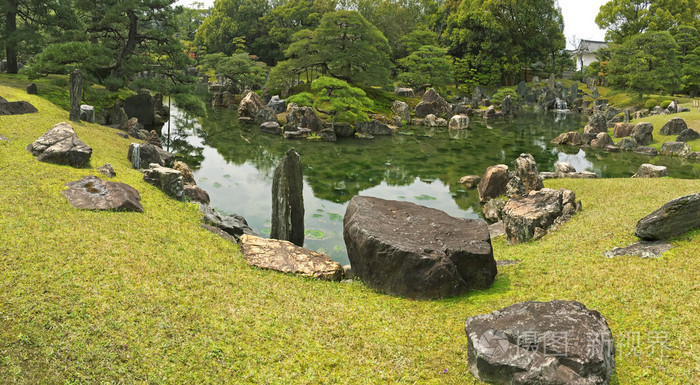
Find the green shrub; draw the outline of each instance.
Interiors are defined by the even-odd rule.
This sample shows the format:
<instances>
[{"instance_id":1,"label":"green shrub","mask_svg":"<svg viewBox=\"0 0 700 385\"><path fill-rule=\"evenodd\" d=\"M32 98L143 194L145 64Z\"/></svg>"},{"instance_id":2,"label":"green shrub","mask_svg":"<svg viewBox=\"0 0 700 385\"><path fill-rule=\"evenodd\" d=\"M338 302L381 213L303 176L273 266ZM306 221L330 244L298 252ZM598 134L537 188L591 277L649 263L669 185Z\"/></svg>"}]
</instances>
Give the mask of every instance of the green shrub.
<instances>
[{"instance_id":1,"label":"green shrub","mask_svg":"<svg viewBox=\"0 0 700 385\"><path fill-rule=\"evenodd\" d=\"M672 101L670 100L665 100L658 104L662 107L661 108L665 109L670 105Z\"/></svg>"},{"instance_id":2,"label":"green shrub","mask_svg":"<svg viewBox=\"0 0 700 385\"><path fill-rule=\"evenodd\" d=\"M62 77L59 78L51 79L50 84L58 87L68 87L69 83L68 78Z\"/></svg>"},{"instance_id":3,"label":"green shrub","mask_svg":"<svg viewBox=\"0 0 700 385\"><path fill-rule=\"evenodd\" d=\"M493 103L501 103L506 96L510 95L514 102L518 101L519 97L515 91L509 88L502 88L504 89L499 89L497 93L492 96L491 101Z\"/></svg>"},{"instance_id":4,"label":"green shrub","mask_svg":"<svg viewBox=\"0 0 700 385\"><path fill-rule=\"evenodd\" d=\"M314 97L311 93L307 92L302 92L295 95L293 95L287 98L287 103L295 103L300 106L305 106L309 107L313 106L314 101Z\"/></svg>"},{"instance_id":5,"label":"green shrub","mask_svg":"<svg viewBox=\"0 0 700 385\"><path fill-rule=\"evenodd\" d=\"M644 107L647 109L651 109L660 104L658 99L650 98L644 103Z\"/></svg>"}]
</instances>

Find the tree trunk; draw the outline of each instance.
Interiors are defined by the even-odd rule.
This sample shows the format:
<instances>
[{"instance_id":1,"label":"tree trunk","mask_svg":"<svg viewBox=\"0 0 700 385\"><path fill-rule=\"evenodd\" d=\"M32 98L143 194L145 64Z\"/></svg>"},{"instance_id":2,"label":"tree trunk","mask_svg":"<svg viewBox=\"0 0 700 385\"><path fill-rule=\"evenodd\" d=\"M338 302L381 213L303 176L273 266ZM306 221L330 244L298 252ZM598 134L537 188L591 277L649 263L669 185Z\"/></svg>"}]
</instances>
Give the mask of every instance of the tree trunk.
<instances>
[{"instance_id":1,"label":"tree trunk","mask_svg":"<svg viewBox=\"0 0 700 385\"><path fill-rule=\"evenodd\" d=\"M17 51L16 47L17 43L15 40L17 11L17 0L7 0L8 5L8 9L5 15L5 30L7 38L6 41L6 49L7 73L15 74L18 73Z\"/></svg>"},{"instance_id":2,"label":"tree trunk","mask_svg":"<svg viewBox=\"0 0 700 385\"><path fill-rule=\"evenodd\" d=\"M122 75L121 67L124 61L128 59L135 49L137 44L138 18L136 14L133 10L127 11L127 15L129 19L129 29L127 41L121 52L120 52L115 60L114 67L111 72L111 76L116 77L121 77Z\"/></svg>"}]
</instances>

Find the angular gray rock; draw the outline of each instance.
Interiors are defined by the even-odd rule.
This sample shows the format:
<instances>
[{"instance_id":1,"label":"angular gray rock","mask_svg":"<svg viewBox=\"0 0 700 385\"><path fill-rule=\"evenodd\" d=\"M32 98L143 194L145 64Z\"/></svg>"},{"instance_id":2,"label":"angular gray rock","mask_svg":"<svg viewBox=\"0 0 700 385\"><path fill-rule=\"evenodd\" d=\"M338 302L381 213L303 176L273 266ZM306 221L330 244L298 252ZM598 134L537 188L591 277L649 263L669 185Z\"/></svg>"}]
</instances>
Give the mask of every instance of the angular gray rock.
<instances>
[{"instance_id":1,"label":"angular gray rock","mask_svg":"<svg viewBox=\"0 0 700 385\"><path fill-rule=\"evenodd\" d=\"M335 132L337 137L353 137L355 134L355 130L354 126L349 123L343 122L337 122L333 124L333 129Z\"/></svg>"},{"instance_id":2,"label":"angular gray rock","mask_svg":"<svg viewBox=\"0 0 700 385\"><path fill-rule=\"evenodd\" d=\"M647 240L660 240L667 239L672 237L700 227L700 193L696 193L669 201L660 208L640 220L636 225L635 236Z\"/></svg>"},{"instance_id":3,"label":"angular gray rock","mask_svg":"<svg viewBox=\"0 0 700 385\"><path fill-rule=\"evenodd\" d=\"M70 124L63 122L55 125L34 142L26 147L26 150L36 156L39 161L56 164L65 165L69 165L75 167L83 167L87 166L90 160L92 152L92 148L80 140Z\"/></svg>"},{"instance_id":4,"label":"angular gray rock","mask_svg":"<svg viewBox=\"0 0 700 385\"><path fill-rule=\"evenodd\" d=\"M36 84L34 83L30 83L26 88L26 90L27 94L36 95L38 94L38 89Z\"/></svg>"},{"instance_id":5,"label":"angular gray rock","mask_svg":"<svg viewBox=\"0 0 700 385\"><path fill-rule=\"evenodd\" d=\"M514 173L522 182L525 194L534 190L538 190L544 187L543 183L538 174L537 166L534 157L530 154L522 153L514 162Z\"/></svg>"},{"instance_id":6,"label":"angular gray rock","mask_svg":"<svg viewBox=\"0 0 700 385\"><path fill-rule=\"evenodd\" d=\"M430 114L440 117L447 118L452 115L451 106L449 103L436 92L434 88L429 88L424 94L420 102L415 109L415 115L420 118L423 118Z\"/></svg>"},{"instance_id":7,"label":"angular gray rock","mask_svg":"<svg viewBox=\"0 0 700 385\"><path fill-rule=\"evenodd\" d=\"M582 137L581 133L573 131L569 132L563 133L556 138L551 141L551 143L561 145L579 146L584 144L584 141Z\"/></svg>"},{"instance_id":8,"label":"angular gray rock","mask_svg":"<svg viewBox=\"0 0 700 385\"><path fill-rule=\"evenodd\" d=\"M680 134L684 130L688 128L686 122L682 118L678 117L674 117L667 122L663 125L659 132L662 135L676 135Z\"/></svg>"},{"instance_id":9,"label":"angular gray rock","mask_svg":"<svg viewBox=\"0 0 700 385\"><path fill-rule=\"evenodd\" d=\"M344 269L338 262L334 261L327 255L303 248L287 241L261 238L256 236L243 234L240 239L242 255L250 265L260 268L274 270L284 273L293 274L325 280L334 281L342 281L344 273Z\"/></svg>"},{"instance_id":10,"label":"angular gray rock","mask_svg":"<svg viewBox=\"0 0 700 385\"><path fill-rule=\"evenodd\" d=\"M686 156L691 150L690 146L684 142L667 142L663 143L659 151L660 154L665 155Z\"/></svg>"},{"instance_id":11,"label":"angular gray rock","mask_svg":"<svg viewBox=\"0 0 700 385\"><path fill-rule=\"evenodd\" d=\"M256 118L260 110L264 105L263 101L257 93L251 91L247 93L245 97L241 101L238 108L239 117L245 117L249 118L254 119Z\"/></svg>"},{"instance_id":12,"label":"angular gray rock","mask_svg":"<svg viewBox=\"0 0 700 385\"><path fill-rule=\"evenodd\" d=\"M501 109L503 113L505 116L509 116L513 115L514 111L514 107L513 102L511 95L507 95L502 101L501 105Z\"/></svg>"},{"instance_id":13,"label":"angular gray rock","mask_svg":"<svg viewBox=\"0 0 700 385\"><path fill-rule=\"evenodd\" d=\"M631 138L629 138L625 137L627 138L622 138L618 143L617 145L620 150L625 151L634 151L637 147L637 143Z\"/></svg>"},{"instance_id":14,"label":"angular gray rock","mask_svg":"<svg viewBox=\"0 0 700 385\"><path fill-rule=\"evenodd\" d=\"M675 141L678 142L689 142L695 140L700 139L700 133L692 129L688 128L688 129L683 130L678 136Z\"/></svg>"},{"instance_id":15,"label":"angular gray rock","mask_svg":"<svg viewBox=\"0 0 700 385\"><path fill-rule=\"evenodd\" d=\"M162 166L155 163L151 163L148 169L144 170L144 175L143 180L155 186L161 190L167 195L175 199L182 201L184 200L184 185L182 176L180 172L174 169Z\"/></svg>"},{"instance_id":16,"label":"angular gray rock","mask_svg":"<svg viewBox=\"0 0 700 385\"><path fill-rule=\"evenodd\" d=\"M259 110L256 116L256 122L262 123L269 122L277 122L277 113L270 107L266 106L262 106Z\"/></svg>"},{"instance_id":17,"label":"angular gray rock","mask_svg":"<svg viewBox=\"0 0 700 385\"><path fill-rule=\"evenodd\" d=\"M644 164L641 165L636 173L631 178L654 178L670 176L668 170L666 166L657 166L650 164Z\"/></svg>"},{"instance_id":18,"label":"angular gray rock","mask_svg":"<svg viewBox=\"0 0 700 385\"><path fill-rule=\"evenodd\" d=\"M615 369L615 349L612 333L605 318L596 311L587 309L583 304L573 301L554 300L549 302L528 301L515 304L491 313L468 317L465 324L465 330L468 340L467 349L470 372L479 380L500 384L528 384L551 385L569 384L574 385L608 384Z\"/></svg>"},{"instance_id":19,"label":"angular gray rock","mask_svg":"<svg viewBox=\"0 0 700 385\"><path fill-rule=\"evenodd\" d=\"M630 135L634 127L634 124L624 123L616 123L614 127L614 132L613 136L616 138L621 138L626 137Z\"/></svg>"},{"instance_id":20,"label":"angular gray rock","mask_svg":"<svg viewBox=\"0 0 700 385\"><path fill-rule=\"evenodd\" d=\"M95 123L95 110L93 106L83 104L83 105L80 106L80 119L81 121L85 121L91 123Z\"/></svg>"},{"instance_id":21,"label":"angular gray rock","mask_svg":"<svg viewBox=\"0 0 700 385\"><path fill-rule=\"evenodd\" d=\"M672 245L666 242L660 241L653 241L649 242L645 241L636 242L624 248L616 247L611 250L605 252L604 255L607 258L611 258L621 256L634 256L642 258L658 258L665 252L671 249Z\"/></svg>"},{"instance_id":22,"label":"angular gray rock","mask_svg":"<svg viewBox=\"0 0 700 385\"><path fill-rule=\"evenodd\" d=\"M488 167L481 179L478 186L478 190L480 202L484 203L492 199L506 194L507 185L511 176L508 175L508 166L501 164Z\"/></svg>"},{"instance_id":23,"label":"angular gray rock","mask_svg":"<svg viewBox=\"0 0 700 385\"><path fill-rule=\"evenodd\" d=\"M273 172L272 201L271 238L289 241L298 246L303 246L304 238L304 211L302 166L299 154L292 147L285 155Z\"/></svg>"},{"instance_id":24,"label":"angular gray rock","mask_svg":"<svg viewBox=\"0 0 700 385\"><path fill-rule=\"evenodd\" d=\"M477 175L468 175L461 178L460 177L459 183L463 185L465 188L470 189L476 188L481 179L481 177Z\"/></svg>"},{"instance_id":25,"label":"angular gray rock","mask_svg":"<svg viewBox=\"0 0 700 385\"><path fill-rule=\"evenodd\" d=\"M607 132L608 128L607 127L607 120L604 114L600 113L596 113L590 117L588 123L584 128L584 133L592 133L597 134L603 132Z\"/></svg>"},{"instance_id":26,"label":"angular gray rock","mask_svg":"<svg viewBox=\"0 0 700 385\"><path fill-rule=\"evenodd\" d=\"M191 199L192 201L204 204L210 204L210 198L208 194L205 190L198 186L190 184L184 184L184 192L185 196Z\"/></svg>"},{"instance_id":27,"label":"angular gray rock","mask_svg":"<svg viewBox=\"0 0 700 385\"><path fill-rule=\"evenodd\" d=\"M194 178L193 173L190 167L184 162L180 161L176 161L173 165L172 168L180 172L183 178L183 183L186 185L196 185L196 182Z\"/></svg>"},{"instance_id":28,"label":"angular gray rock","mask_svg":"<svg viewBox=\"0 0 700 385\"><path fill-rule=\"evenodd\" d=\"M280 99L278 95L273 95L267 105L267 107L268 107L272 108L275 112L276 113L282 113L286 111L286 100L282 99Z\"/></svg>"},{"instance_id":29,"label":"angular gray rock","mask_svg":"<svg viewBox=\"0 0 700 385\"><path fill-rule=\"evenodd\" d=\"M319 134L321 138L321 140L328 142L335 142L337 141L337 137L335 131L331 128L327 128L320 131Z\"/></svg>"},{"instance_id":30,"label":"angular gray rock","mask_svg":"<svg viewBox=\"0 0 700 385\"><path fill-rule=\"evenodd\" d=\"M532 239L537 239L546 234L551 227L556 226L568 220L577 210L575 195L572 191L563 189L555 190L546 188L530 192L526 197L510 199L503 209L503 220L506 227L507 240L513 244L526 242Z\"/></svg>"},{"instance_id":31,"label":"angular gray rock","mask_svg":"<svg viewBox=\"0 0 700 385\"><path fill-rule=\"evenodd\" d=\"M98 168L97 167L97 171L106 176L110 178L112 178L116 177L116 173L112 165L108 163L104 165Z\"/></svg>"},{"instance_id":32,"label":"angular gray rock","mask_svg":"<svg viewBox=\"0 0 700 385\"><path fill-rule=\"evenodd\" d=\"M503 210L508 199L494 198L485 203L482 208L482 212L485 220L489 223L493 223L498 222L502 220Z\"/></svg>"},{"instance_id":33,"label":"angular gray rock","mask_svg":"<svg viewBox=\"0 0 700 385\"><path fill-rule=\"evenodd\" d=\"M646 146L652 143L653 139L653 127L652 123L642 122L635 125L630 135L635 141L639 146Z\"/></svg>"},{"instance_id":34,"label":"angular gray rock","mask_svg":"<svg viewBox=\"0 0 700 385\"><path fill-rule=\"evenodd\" d=\"M143 169L148 167L153 163L157 164L164 167L172 167L174 164L174 155L149 143L137 144L139 143L131 143L128 151L127 158L135 169Z\"/></svg>"},{"instance_id":35,"label":"angular gray rock","mask_svg":"<svg viewBox=\"0 0 700 385\"><path fill-rule=\"evenodd\" d=\"M279 123L278 122L268 121L270 122L265 122L260 125L260 131L266 133L276 135L280 135L282 134L282 130Z\"/></svg>"},{"instance_id":36,"label":"angular gray rock","mask_svg":"<svg viewBox=\"0 0 700 385\"><path fill-rule=\"evenodd\" d=\"M233 237L238 241L243 234L256 235L248 225L246 220L241 216L236 214L226 215L221 214L206 204L200 204L199 209L204 215L202 219L203 223L220 229Z\"/></svg>"},{"instance_id":37,"label":"angular gray rock","mask_svg":"<svg viewBox=\"0 0 700 385\"><path fill-rule=\"evenodd\" d=\"M637 154L651 156L657 156L658 152L656 148L652 147L642 146L638 146L640 147L635 148L634 152Z\"/></svg>"},{"instance_id":38,"label":"angular gray rock","mask_svg":"<svg viewBox=\"0 0 700 385\"><path fill-rule=\"evenodd\" d=\"M459 115L455 115L450 119L449 124L449 128L452 129L467 129L469 125L469 117L466 115L461 114Z\"/></svg>"},{"instance_id":39,"label":"angular gray rock","mask_svg":"<svg viewBox=\"0 0 700 385\"><path fill-rule=\"evenodd\" d=\"M9 139L1 135L0 136L0 142L4 141L9 142L10 142Z\"/></svg>"},{"instance_id":40,"label":"angular gray rock","mask_svg":"<svg viewBox=\"0 0 700 385\"><path fill-rule=\"evenodd\" d=\"M375 136L378 135L383 135L387 136L393 134L393 130L387 125L375 119L368 122L359 122L355 123L355 131L362 134Z\"/></svg>"},{"instance_id":41,"label":"angular gray rock","mask_svg":"<svg viewBox=\"0 0 700 385\"><path fill-rule=\"evenodd\" d=\"M392 201L372 197L356 196L349 203L344 218L344 237L349 259L356 276L376 291L413 298L434 299L462 294L468 291L489 288L494 281L497 272L487 224L480 220L454 218L441 211L407 202Z\"/></svg>"},{"instance_id":42,"label":"angular gray rock","mask_svg":"<svg viewBox=\"0 0 700 385\"><path fill-rule=\"evenodd\" d=\"M127 184L108 181L103 180L95 176L87 176L82 179L64 184L69 188L61 193L66 197L73 207L80 209L95 210L107 210L128 211L143 212L143 207L140 202L140 195L137 190Z\"/></svg>"},{"instance_id":43,"label":"angular gray rock","mask_svg":"<svg viewBox=\"0 0 700 385\"><path fill-rule=\"evenodd\" d=\"M596 135L596 138L591 141L590 145L594 148L605 148L613 144L613 140L607 132L601 132Z\"/></svg>"},{"instance_id":44,"label":"angular gray rock","mask_svg":"<svg viewBox=\"0 0 700 385\"><path fill-rule=\"evenodd\" d=\"M403 122L408 123L411 121L410 110L408 104L404 102L396 100L392 105L392 113L400 118Z\"/></svg>"},{"instance_id":45,"label":"angular gray rock","mask_svg":"<svg viewBox=\"0 0 700 385\"><path fill-rule=\"evenodd\" d=\"M396 96L411 97L415 96L414 91L412 88L396 88L395 91Z\"/></svg>"},{"instance_id":46,"label":"angular gray rock","mask_svg":"<svg viewBox=\"0 0 700 385\"><path fill-rule=\"evenodd\" d=\"M287 122L285 125L285 130L294 131L301 128L306 128L314 132L318 132L324 128L323 123L318 117L312 108L308 107L297 107L293 103L287 106Z\"/></svg>"}]
</instances>

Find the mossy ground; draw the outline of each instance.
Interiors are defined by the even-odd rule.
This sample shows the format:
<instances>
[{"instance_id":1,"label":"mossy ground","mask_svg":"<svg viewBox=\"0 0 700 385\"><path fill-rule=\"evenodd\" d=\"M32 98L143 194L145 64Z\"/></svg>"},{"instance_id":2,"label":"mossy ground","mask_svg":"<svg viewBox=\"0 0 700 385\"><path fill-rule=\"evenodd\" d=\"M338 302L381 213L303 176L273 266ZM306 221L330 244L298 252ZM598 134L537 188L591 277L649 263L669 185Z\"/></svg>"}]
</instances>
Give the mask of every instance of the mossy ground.
<instances>
[{"instance_id":1,"label":"mossy ground","mask_svg":"<svg viewBox=\"0 0 700 385\"><path fill-rule=\"evenodd\" d=\"M0 133L12 141L0 143L0 382L5 383L378 383L462 384L476 382L468 371L464 322L467 316L489 312L520 301L562 299L579 301L605 315L617 341L616 383L700 383L700 337L697 332L700 237L699 230L674 239L674 248L658 259L604 258L602 252L635 241L633 232L636 221L672 198L700 191L700 180L654 179L546 180L546 187L573 189L585 209L558 230L535 242L510 247L501 238L494 241L495 258L521 260L520 264L501 268L492 289L438 301L415 301L375 293L360 282L342 283L321 282L251 268L242 260L237 247L199 228L199 214L195 204L176 202L143 181L140 172L131 169L126 158L128 143L111 129L90 124L73 124L79 137L94 149L90 170L39 163L23 148L56 123L68 120L67 112L21 90L0 86L0 94L10 100L29 100L41 113L0 118ZM61 194L64 183L90 174L109 161L118 173L115 181L127 183L140 191L145 212L139 213L79 211L71 207Z\"/></svg>"}]
</instances>

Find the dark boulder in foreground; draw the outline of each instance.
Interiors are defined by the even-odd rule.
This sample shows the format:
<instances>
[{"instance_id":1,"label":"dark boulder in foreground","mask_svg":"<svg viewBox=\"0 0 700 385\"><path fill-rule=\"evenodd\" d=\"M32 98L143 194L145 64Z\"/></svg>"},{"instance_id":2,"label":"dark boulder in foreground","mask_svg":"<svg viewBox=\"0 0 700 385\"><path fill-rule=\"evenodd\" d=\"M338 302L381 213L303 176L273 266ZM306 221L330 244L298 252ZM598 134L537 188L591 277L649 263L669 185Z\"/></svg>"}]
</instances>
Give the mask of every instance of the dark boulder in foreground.
<instances>
[{"instance_id":1,"label":"dark boulder in foreground","mask_svg":"<svg viewBox=\"0 0 700 385\"><path fill-rule=\"evenodd\" d=\"M103 180L95 176L88 176L76 181L70 182L65 185L70 188L61 192L74 207L79 209L96 210L111 210L143 212L143 207L140 202L140 195L137 190L127 184L108 181Z\"/></svg>"},{"instance_id":2,"label":"dark boulder in foreground","mask_svg":"<svg viewBox=\"0 0 700 385\"><path fill-rule=\"evenodd\" d=\"M92 148L79 139L70 124L63 122L55 125L34 142L26 147L26 150L36 156L39 161L56 164L65 165L69 165L75 167L85 167L89 163L92 152Z\"/></svg>"},{"instance_id":3,"label":"dark boulder in foreground","mask_svg":"<svg viewBox=\"0 0 700 385\"><path fill-rule=\"evenodd\" d=\"M466 320L465 329L468 339L468 359L470 372L479 380L501 384L538 384L542 385L567 384L608 384L615 369L615 350L612 333L605 318L596 311L587 309L583 304L573 301L554 300L549 302L521 302L491 313L470 317Z\"/></svg>"},{"instance_id":4,"label":"dark boulder in foreground","mask_svg":"<svg viewBox=\"0 0 700 385\"><path fill-rule=\"evenodd\" d=\"M660 240L667 239L672 237L700 227L700 193L696 193L669 201L660 208L639 221L636 226L635 236L647 240Z\"/></svg>"},{"instance_id":5,"label":"dark boulder in foreground","mask_svg":"<svg viewBox=\"0 0 700 385\"><path fill-rule=\"evenodd\" d=\"M242 255L250 265L260 268L273 270L281 272L316 278L324 280L339 281L343 278L344 270L342 266L327 255L303 248L287 241L261 238L253 235L242 235L240 239Z\"/></svg>"},{"instance_id":6,"label":"dark boulder in foreground","mask_svg":"<svg viewBox=\"0 0 700 385\"><path fill-rule=\"evenodd\" d=\"M33 105L26 101L16 101L14 102L0 101L0 115L18 115L32 113L37 113L38 111Z\"/></svg>"},{"instance_id":7,"label":"dark boulder in foreground","mask_svg":"<svg viewBox=\"0 0 700 385\"><path fill-rule=\"evenodd\" d=\"M497 272L487 224L480 220L455 218L441 211L407 202L394 201L371 197L355 196L348 205L344 219L344 237L349 259L356 276L373 289L388 294L427 299L434 299L462 294L470 290L486 289L493 284Z\"/></svg>"}]
</instances>

